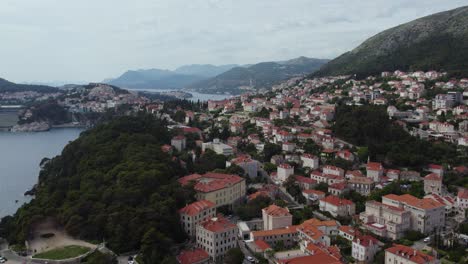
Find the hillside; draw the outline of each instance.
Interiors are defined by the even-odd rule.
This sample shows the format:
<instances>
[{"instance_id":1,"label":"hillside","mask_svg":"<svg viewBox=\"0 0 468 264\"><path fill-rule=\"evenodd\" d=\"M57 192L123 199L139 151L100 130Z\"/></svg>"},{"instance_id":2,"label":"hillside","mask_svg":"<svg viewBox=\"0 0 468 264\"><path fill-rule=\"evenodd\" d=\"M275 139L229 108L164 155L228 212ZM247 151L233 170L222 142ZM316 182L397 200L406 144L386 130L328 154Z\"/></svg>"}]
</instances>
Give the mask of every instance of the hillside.
<instances>
[{"instance_id":1,"label":"hillside","mask_svg":"<svg viewBox=\"0 0 468 264\"><path fill-rule=\"evenodd\" d=\"M57 92L58 90L57 88L49 86L41 85L18 84L0 78L0 92L22 92L27 91L48 92Z\"/></svg>"},{"instance_id":2,"label":"hillside","mask_svg":"<svg viewBox=\"0 0 468 264\"><path fill-rule=\"evenodd\" d=\"M263 62L247 67L236 67L213 78L201 81L188 86L188 88L205 93L222 93L229 92L235 94L241 92L242 87L262 88L271 86L272 85L283 80L296 76L312 73L329 60L321 59L313 59L304 57L300 57L292 60L280 62Z\"/></svg>"},{"instance_id":3,"label":"hillside","mask_svg":"<svg viewBox=\"0 0 468 264\"><path fill-rule=\"evenodd\" d=\"M22 244L28 237L33 226L51 216L62 225L69 234L90 241L106 241L108 246L116 252L126 252L141 249L146 263L166 263L162 260L171 255L170 248L177 242L182 242L186 238L180 224L177 209L192 201L190 193L176 182L177 177L184 174L180 166L172 161L169 155L161 151L161 145L169 143L170 135L164 124L148 115L142 115L138 117L123 117L85 132L75 141L67 145L61 154L48 162L40 173L38 186L35 198L28 204L21 207L13 217L4 217L0 223L0 237L7 238L11 244Z\"/></svg>"},{"instance_id":4,"label":"hillside","mask_svg":"<svg viewBox=\"0 0 468 264\"><path fill-rule=\"evenodd\" d=\"M185 65L187 66L182 66L173 71L167 70L154 69L130 71L126 72L118 78L104 81L106 83L124 88L137 89L180 89L185 87L188 85L201 80L215 76L235 67L237 65L223 65L219 66L211 65Z\"/></svg>"},{"instance_id":5,"label":"hillside","mask_svg":"<svg viewBox=\"0 0 468 264\"><path fill-rule=\"evenodd\" d=\"M468 7L463 7L431 15L384 31L370 38L353 50L342 55L326 64L311 76L343 75L354 74L361 76L366 76L379 73L383 71L405 70L445 70L452 74L463 75L468 75Z\"/></svg>"}]
</instances>

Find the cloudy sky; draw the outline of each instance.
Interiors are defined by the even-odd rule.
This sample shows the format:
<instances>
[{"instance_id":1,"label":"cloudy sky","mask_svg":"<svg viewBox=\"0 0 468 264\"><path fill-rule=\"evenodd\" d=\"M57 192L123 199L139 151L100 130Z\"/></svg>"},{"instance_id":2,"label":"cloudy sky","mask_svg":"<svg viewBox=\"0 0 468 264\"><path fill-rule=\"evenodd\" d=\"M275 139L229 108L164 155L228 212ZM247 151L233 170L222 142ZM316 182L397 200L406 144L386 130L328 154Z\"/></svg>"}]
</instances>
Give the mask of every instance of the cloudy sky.
<instances>
[{"instance_id":1,"label":"cloudy sky","mask_svg":"<svg viewBox=\"0 0 468 264\"><path fill-rule=\"evenodd\" d=\"M157 68L173 69L184 64L204 63L219 64L237 63L242 64L287 59L302 56L321 58L333 58L353 48L369 37L383 30L414 19L437 12L468 5L468 0L300 0L75 0L0 0L0 77L19 82L43 81L100 81L109 77L116 77L128 69Z\"/></svg>"}]
</instances>

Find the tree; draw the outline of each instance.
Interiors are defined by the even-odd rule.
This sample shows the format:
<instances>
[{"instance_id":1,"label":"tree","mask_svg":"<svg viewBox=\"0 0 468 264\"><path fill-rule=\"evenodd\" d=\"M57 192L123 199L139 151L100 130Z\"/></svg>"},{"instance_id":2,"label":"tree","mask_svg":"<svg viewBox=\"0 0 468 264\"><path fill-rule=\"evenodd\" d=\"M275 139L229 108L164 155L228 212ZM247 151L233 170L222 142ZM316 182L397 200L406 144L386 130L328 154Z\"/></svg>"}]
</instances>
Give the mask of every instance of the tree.
<instances>
[{"instance_id":1,"label":"tree","mask_svg":"<svg viewBox=\"0 0 468 264\"><path fill-rule=\"evenodd\" d=\"M270 174L271 173L274 171L276 171L277 167L275 164L269 162L265 162L267 163L264 163L264 170L268 173Z\"/></svg>"},{"instance_id":2,"label":"tree","mask_svg":"<svg viewBox=\"0 0 468 264\"><path fill-rule=\"evenodd\" d=\"M282 147L279 145L271 143L266 143L264 147L264 161L268 162L269 161L270 161L272 156L280 154L282 151Z\"/></svg>"},{"instance_id":3,"label":"tree","mask_svg":"<svg viewBox=\"0 0 468 264\"><path fill-rule=\"evenodd\" d=\"M227 251L224 258L224 263L229 264L242 264L243 262L245 257L241 249L237 247L238 248L232 248Z\"/></svg>"}]
</instances>

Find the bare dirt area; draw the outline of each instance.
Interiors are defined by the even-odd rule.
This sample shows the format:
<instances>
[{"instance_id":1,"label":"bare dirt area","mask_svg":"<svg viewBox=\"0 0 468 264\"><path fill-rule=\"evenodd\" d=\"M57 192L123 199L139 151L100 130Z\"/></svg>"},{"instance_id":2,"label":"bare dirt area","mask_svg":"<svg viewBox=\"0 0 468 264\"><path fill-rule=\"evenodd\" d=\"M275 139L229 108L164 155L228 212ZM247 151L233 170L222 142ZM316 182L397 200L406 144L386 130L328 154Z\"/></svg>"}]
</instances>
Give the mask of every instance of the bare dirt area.
<instances>
[{"instance_id":1,"label":"bare dirt area","mask_svg":"<svg viewBox=\"0 0 468 264\"><path fill-rule=\"evenodd\" d=\"M53 221L48 221L35 226L33 234L33 239L28 240L28 248L33 255L39 253L66 246L74 245L88 247L94 249L98 246L85 241L76 239L66 234L63 229L58 227Z\"/></svg>"}]
</instances>

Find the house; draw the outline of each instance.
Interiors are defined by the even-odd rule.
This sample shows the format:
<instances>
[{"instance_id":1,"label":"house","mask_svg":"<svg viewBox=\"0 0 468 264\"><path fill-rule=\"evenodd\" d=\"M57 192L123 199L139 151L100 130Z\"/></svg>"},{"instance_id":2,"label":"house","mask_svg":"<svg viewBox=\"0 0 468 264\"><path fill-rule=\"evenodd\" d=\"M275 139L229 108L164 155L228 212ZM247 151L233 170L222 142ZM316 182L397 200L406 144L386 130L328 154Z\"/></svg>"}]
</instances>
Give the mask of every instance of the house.
<instances>
[{"instance_id":1,"label":"house","mask_svg":"<svg viewBox=\"0 0 468 264\"><path fill-rule=\"evenodd\" d=\"M353 170L351 171L347 171L345 175L345 178L348 180L350 180L354 178L360 178L364 177L364 176L361 171L357 170Z\"/></svg>"},{"instance_id":2,"label":"house","mask_svg":"<svg viewBox=\"0 0 468 264\"><path fill-rule=\"evenodd\" d=\"M446 214L446 218L454 213L457 213L456 207L456 200L453 198L449 196L443 196L436 194L432 193L434 194L425 195L424 198L429 198L433 200L437 201L445 205L446 211L445 209Z\"/></svg>"},{"instance_id":3,"label":"house","mask_svg":"<svg viewBox=\"0 0 468 264\"><path fill-rule=\"evenodd\" d=\"M226 252L233 248L237 248L238 227L227 219L220 215L216 216L218 217L209 218L203 221L197 225L196 230L196 240L197 246L205 250L209 255L211 261L218 261L222 260Z\"/></svg>"},{"instance_id":4,"label":"house","mask_svg":"<svg viewBox=\"0 0 468 264\"><path fill-rule=\"evenodd\" d=\"M189 236L194 237L196 234L196 225L208 217L214 217L216 214L216 208L214 203L210 201L206 200L201 200L190 204L179 210L179 212L181 223L185 231Z\"/></svg>"},{"instance_id":5,"label":"house","mask_svg":"<svg viewBox=\"0 0 468 264\"><path fill-rule=\"evenodd\" d=\"M210 259L210 257L206 251L200 248L194 248L196 249L184 250L179 253L176 258L179 264L208 264Z\"/></svg>"},{"instance_id":6,"label":"house","mask_svg":"<svg viewBox=\"0 0 468 264\"><path fill-rule=\"evenodd\" d=\"M410 229L426 234L433 232L437 228L445 228L445 205L437 201L427 198L420 199L408 194L400 195L390 194L382 197L382 203L384 204L402 208L406 211L409 211L411 214Z\"/></svg>"},{"instance_id":7,"label":"house","mask_svg":"<svg viewBox=\"0 0 468 264\"><path fill-rule=\"evenodd\" d=\"M404 236L405 232L411 228L411 213L403 208L374 201L367 201L365 211L361 213L359 217L362 223L364 228L381 237L390 238L394 240L399 239Z\"/></svg>"},{"instance_id":8,"label":"house","mask_svg":"<svg viewBox=\"0 0 468 264\"><path fill-rule=\"evenodd\" d=\"M390 179L397 180L399 179L400 171L401 170L393 169L389 169L388 171L387 169L386 176Z\"/></svg>"},{"instance_id":9,"label":"house","mask_svg":"<svg viewBox=\"0 0 468 264\"><path fill-rule=\"evenodd\" d=\"M365 177L354 177L348 181L348 186L353 190L361 194L366 196L370 195L371 191L374 189L375 185L374 181L372 179Z\"/></svg>"},{"instance_id":10,"label":"house","mask_svg":"<svg viewBox=\"0 0 468 264\"><path fill-rule=\"evenodd\" d=\"M317 181L313 179L307 177L296 175L295 178L298 185L300 186L301 190L305 190L312 189L317 185Z\"/></svg>"},{"instance_id":11,"label":"house","mask_svg":"<svg viewBox=\"0 0 468 264\"><path fill-rule=\"evenodd\" d=\"M307 167L314 170L319 168L319 158L314 155L310 154L303 154L300 159L301 159L303 168L304 167Z\"/></svg>"},{"instance_id":12,"label":"house","mask_svg":"<svg viewBox=\"0 0 468 264\"><path fill-rule=\"evenodd\" d=\"M338 182L340 183L336 183L329 185L328 190L329 193L335 196L340 196L342 195L349 190L345 182Z\"/></svg>"},{"instance_id":13,"label":"house","mask_svg":"<svg viewBox=\"0 0 468 264\"><path fill-rule=\"evenodd\" d=\"M424 190L425 194L436 194L441 195L442 193L443 184L442 183L442 178L439 174L433 173L431 173L424 177Z\"/></svg>"},{"instance_id":14,"label":"house","mask_svg":"<svg viewBox=\"0 0 468 264\"><path fill-rule=\"evenodd\" d=\"M361 234L360 233L359 230L351 226L340 226L338 230L338 235L350 241L353 241L356 236Z\"/></svg>"},{"instance_id":15,"label":"house","mask_svg":"<svg viewBox=\"0 0 468 264\"><path fill-rule=\"evenodd\" d=\"M380 245L379 247L380 242L375 238L369 235L364 235L366 236L359 236L354 239L352 243L352 257L359 263L372 263L374 259L375 254L380 250Z\"/></svg>"},{"instance_id":16,"label":"house","mask_svg":"<svg viewBox=\"0 0 468 264\"><path fill-rule=\"evenodd\" d=\"M320 198L319 207L321 211L324 211L329 212L331 215L335 217L340 216L351 216L355 214L355 205L352 201L345 199L340 198L336 196L330 195L326 197L321 199Z\"/></svg>"},{"instance_id":17,"label":"house","mask_svg":"<svg viewBox=\"0 0 468 264\"><path fill-rule=\"evenodd\" d=\"M353 162L355 159L355 158L354 154L350 151L346 149L345 150L341 150L336 153L336 156L339 158L343 159L347 161Z\"/></svg>"},{"instance_id":18,"label":"house","mask_svg":"<svg viewBox=\"0 0 468 264\"><path fill-rule=\"evenodd\" d=\"M284 164L280 164L277 168L277 178L279 182L285 182L289 177L290 176L294 174L294 167L286 163L282 163Z\"/></svg>"},{"instance_id":19,"label":"house","mask_svg":"<svg viewBox=\"0 0 468 264\"><path fill-rule=\"evenodd\" d=\"M437 264L440 262L434 257L426 254L422 252L407 246L396 244L395 243L392 247L385 249L385 264L396 264L394 263L403 264Z\"/></svg>"},{"instance_id":20,"label":"house","mask_svg":"<svg viewBox=\"0 0 468 264\"><path fill-rule=\"evenodd\" d=\"M246 194L246 180L238 175L235 175L209 172L202 175L196 174L188 175L177 180L183 187L192 182L193 182L197 200L207 200L215 203L217 207L236 204L244 198Z\"/></svg>"},{"instance_id":21,"label":"house","mask_svg":"<svg viewBox=\"0 0 468 264\"><path fill-rule=\"evenodd\" d=\"M318 171L313 171L312 173L311 171L310 177L315 180L319 183L323 182L328 184L329 185L336 183L343 182L345 181L345 178L340 176L329 174L324 174Z\"/></svg>"},{"instance_id":22,"label":"house","mask_svg":"<svg viewBox=\"0 0 468 264\"><path fill-rule=\"evenodd\" d=\"M380 182L382 175L383 177L384 169L381 163L375 162L368 162L366 167L367 171L367 177L372 179L375 182Z\"/></svg>"},{"instance_id":23,"label":"house","mask_svg":"<svg viewBox=\"0 0 468 264\"><path fill-rule=\"evenodd\" d=\"M171 139L171 146L180 151L184 150L186 147L186 140L185 136L179 135L180 136L176 136Z\"/></svg>"},{"instance_id":24,"label":"house","mask_svg":"<svg viewBox=\"0 0 468 264\"><path fill-rule=\"evenodd\" d=\"M338 167L330 165L327 165L323 167L323 174L328 174L335 175L337 176L344 177L344 170Z\"/></svg>"},{"instance_id":25,"label":"house","mask_svg":"<svg viewBox=\"0 0 468 264\"><path fill-rule=\"evenodd\" d=\"M280 207L274 204L262 209L262 217L264 225L264 230L270 230L282 228L287 227L292 225L292 216L289 211L289 209Z\"/></svg>"},{"instance_id":26,"label":"house","mask_svg":"<svg viewBox=\"0 0 468 264\"><path fill-rule=\"evenodd\" d=\"M303 196L306 198L309 203L314 203L318 201L326 196L325 192L324 192L317 190L306 189L302 191Z\"/></svg>"}]
</instances>

